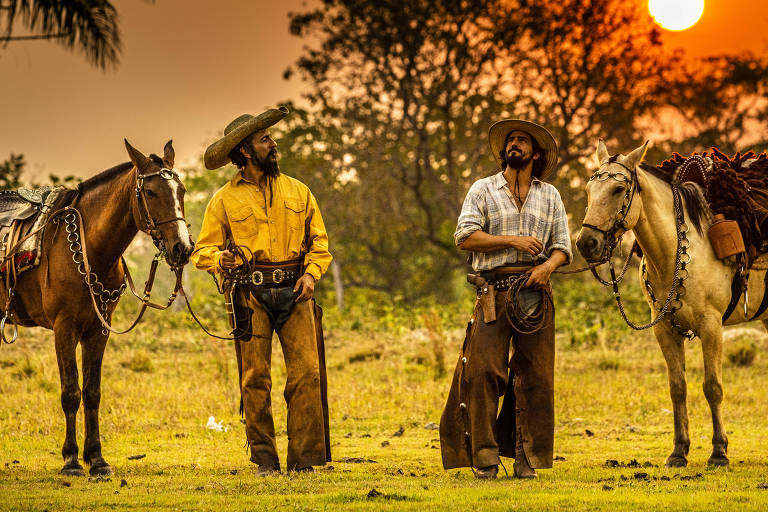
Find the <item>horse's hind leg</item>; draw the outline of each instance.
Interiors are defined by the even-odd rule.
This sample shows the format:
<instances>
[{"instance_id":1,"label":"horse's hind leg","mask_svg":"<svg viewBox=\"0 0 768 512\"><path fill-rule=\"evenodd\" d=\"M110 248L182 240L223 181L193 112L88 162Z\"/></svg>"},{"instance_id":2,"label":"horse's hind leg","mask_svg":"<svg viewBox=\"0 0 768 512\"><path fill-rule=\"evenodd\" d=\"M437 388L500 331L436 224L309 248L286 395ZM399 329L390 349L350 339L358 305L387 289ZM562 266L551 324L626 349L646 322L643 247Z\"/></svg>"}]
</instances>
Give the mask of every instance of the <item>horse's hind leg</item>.
<instances>
[{"instance_id":1,"label":"horse's hind leg","mask_svg":"<svg viewBox=\"0 0 768 512\"><path fill-rule=\"evenodd\" d=\"M82 349L83 381L83 395L85 422L85 435L83 457L85 462L91 466L89 473L94 476L99 475L111 475L113 470L102 456L99 428L99 417L101 374L103 356L108 336L103 334L100 325L92 331L85 334L81 343Z\"/></svg>"},{"instance_id":2,"label":"horse's hind leg","mask_svg":"<svg viewBox=\"0 0 768 512\"><path fill-rule=\"evenodd\" d=\"M704 377L703 390L711 410L713 426L713 436L712 440L713 450L708 462L709 465L720 466L728 466L727 448L728 442L722 418L721 405L723 396L722 385L722 326L719 316L715 315L706 316L702 322L702 328L699 334L702 344L704 368Z\"/></svg>"},{"instance_id":3,"label":"horse's hind leg","mask_svg":"<svg viewBox=\"0 0 768 512\"><path fill-rule=\"evenodd\" d=\"M76 434L76 415L81 401L81 392L78 382L78 372L76 356L77 341L71 328L64 328L60 327L55 330L55 344L61 384L61 404L65 415L66 429L65 439L62 449L62 453L65 463L60 473L70 476L84 476L84 471L78 460L78 448Z\"/></svg>"},{"instance_id":4,"label":"horse's hind leg","mask_svg":"<svg viewBox=\"0 0 768 512\"><path fill-rule=\"evenodd\" d=\"M654 327L654 332L667 364L670 394L673 405L674 421L674 448L666 463L666 467L683 467L687 465L687 457L690 445L688 429L687 396L687 385L685 375L685 357L683 336L673 329L668 322L661 322Z\"/></svg>"}]
</instances>

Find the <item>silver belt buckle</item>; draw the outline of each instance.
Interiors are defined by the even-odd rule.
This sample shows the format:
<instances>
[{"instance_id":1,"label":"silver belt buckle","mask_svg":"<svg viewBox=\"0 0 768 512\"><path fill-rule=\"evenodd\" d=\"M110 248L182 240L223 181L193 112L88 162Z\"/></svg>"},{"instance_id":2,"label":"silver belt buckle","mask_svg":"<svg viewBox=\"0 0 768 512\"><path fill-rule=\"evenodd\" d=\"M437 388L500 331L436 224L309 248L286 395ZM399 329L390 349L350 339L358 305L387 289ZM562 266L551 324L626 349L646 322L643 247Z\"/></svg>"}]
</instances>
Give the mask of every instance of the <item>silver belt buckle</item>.
<instances>
[{"instance_id":1,"label":"silver belt buckle","mask_svg":"<svg viewBox=\"0 0 768 512\"><path fill-rule=\"evenodd\" d=\"M257 270L252 273L251 277L251 281L253 285L257 286L262 284L264 280L264 277L262 272L258 270Z\"/></svg>"},{"instance_id":2,"label":"silver belt buckle","mask_svg":"<svg viewBox=\"0 0 768 512\"><path fill-rule=\"evenodd\" d=\"M283 270L278 268L279 269L274 269L272 273L272 278L273 282L277 284L281 283L284 279L286 274Z\"/></svg>"}]
</instances>

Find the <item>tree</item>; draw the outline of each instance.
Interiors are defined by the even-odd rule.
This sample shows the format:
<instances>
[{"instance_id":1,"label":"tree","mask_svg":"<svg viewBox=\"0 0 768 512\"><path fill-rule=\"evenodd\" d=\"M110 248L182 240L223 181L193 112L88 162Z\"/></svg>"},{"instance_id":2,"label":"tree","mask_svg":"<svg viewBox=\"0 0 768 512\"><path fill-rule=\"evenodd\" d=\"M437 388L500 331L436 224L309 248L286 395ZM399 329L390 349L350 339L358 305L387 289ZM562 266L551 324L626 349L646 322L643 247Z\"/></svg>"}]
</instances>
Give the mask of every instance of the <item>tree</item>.
<instances>
[{"instance_id":1,"label":"tree","mask_svg":"<svg viewBox=\"0 0 768 512\"><path fill-rule=\"evenodd\" d=\"M121 47L117 9L107 0L0 0L0 44L7 46L10 42L40 39L54 41L68 49L82 53L89 63L103 70L116 66L119 61L119 54ZM18 20L31 34L15 35L13 31Z\"/></svg>"},{"instance_id":2,"label":"tree","mask_svg":"<svg viewBox=\"0 0 768 512\"><path fill-rule=\"evenodd\" d=\"M345 281L412 298L426 295L451 299L455 272L463 267L463 256L454 247L452 235L463 198L472 182L497 170L487 147L487 128L494 120L520 116L551 128L561 148L557 183L570 211L583 212L583 186L596 139L601 136L617 147L629 147L640 139L639 124L669 107L673 94L713 98L731 98L727 89L735 84L743 90L749 80L732 67L710 63L699 68L703 74L721 72L724 79L687 82L688 59L682 52L671 52L662 45L659 30L641 5L617 0L322 0L320 8L290 15L292 34L319 40L318 48L309 48L285 74L298 73L308 86L310 109L288 121L282 147L291 167L315 182L322 203L342 229L337 230L335 250L345 267ZM731 105L706 103L714 119L723 119L722 111Z\"/></svg>"},{"instance_id":3,"label":"tree","mask_svg":"<svg viewBox=\"0 0 768 512\"><path fill-rule=\"evenodd\" d=\"M23 155L11 153L9 159L0 164L0 190L5 190L18 188L20 185L20 178L25 166L24 158Z\"/></svg>"}]
</instances>

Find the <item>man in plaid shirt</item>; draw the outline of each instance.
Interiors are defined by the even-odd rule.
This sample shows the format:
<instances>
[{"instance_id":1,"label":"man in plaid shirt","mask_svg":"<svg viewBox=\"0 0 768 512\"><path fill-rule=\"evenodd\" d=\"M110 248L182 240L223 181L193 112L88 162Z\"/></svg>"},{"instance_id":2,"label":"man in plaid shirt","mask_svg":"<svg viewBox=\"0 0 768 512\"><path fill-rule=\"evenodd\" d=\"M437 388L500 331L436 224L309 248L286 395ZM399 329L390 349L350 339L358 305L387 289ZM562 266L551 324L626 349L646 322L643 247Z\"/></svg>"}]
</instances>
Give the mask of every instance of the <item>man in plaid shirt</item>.
<instances>
[{"instance_id":1,"label":"man in plaid shirt","mask_svg":"<svg viewBox=\"0 0 768 512\"><path fill-rule=\"evenodd\" d=\"M478 298L466 335L440 425L442 455L444 468L473 467L478 478L496 478L501 456L515 457L514 474L520 478L536 478L535 468L550 468L552 464L554 429L554 312L552 307L539 310L546 311L541 328L535 332L522 332L513 315L509 315L507 301L522 300L523 309L541 308L547 297L551 298L550 276L556 268L570 262L572 255L566 212L559 194L554 186L543 181L556 170L558 152L555 140L544 127L522 120L506 120L495 123L489 130L491 151L501 166L501 172L473 183L464 202L455 234L456 245L470 252L472 266L482 279L478 284ZM522 291L513 297L506 293L512 281L523 274L528 276ZM501 395L504 399L500 413L498 405ZM513 356L509 360L510 342L513 346Z\"/></svg>"}]
</instances>

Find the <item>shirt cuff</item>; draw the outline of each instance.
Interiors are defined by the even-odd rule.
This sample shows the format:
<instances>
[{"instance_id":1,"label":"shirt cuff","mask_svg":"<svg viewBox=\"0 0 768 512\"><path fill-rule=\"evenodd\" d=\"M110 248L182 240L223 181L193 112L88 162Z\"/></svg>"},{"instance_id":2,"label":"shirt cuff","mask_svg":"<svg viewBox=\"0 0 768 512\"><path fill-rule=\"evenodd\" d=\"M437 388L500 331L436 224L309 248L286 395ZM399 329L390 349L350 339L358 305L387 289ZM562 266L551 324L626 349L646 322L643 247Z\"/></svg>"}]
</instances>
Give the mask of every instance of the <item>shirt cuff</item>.
<instances>
[{"instance_id":1,"label":"shirt cuff","mask_svg":"<svg viewBox=\"0 0 768 512\"><path fill-rule=\"evenodd\" d=\"M213 257L214 261L214 271L218 273L222 272L224 270L220 265L220 261L221 255L223 251L219 251L215 253Z\"/></svg>"},{"instance_id":2,"label":"shirt cuff","mask_svg":"<svg viewBox=\"0 0 768 512\"><path fill-rule=\"evenodd\" d=\"M456 232L454 236L456 247L460 246L470 236L475 232L481 229L481 228L474 226L462 229Z\"/></svg>"},{"instance_id":3,"label":"shirt cuff","mask_svg":"<svg viewBox=\"0 0 768 512\"><path fill-rule=\"evenodd\" d=\"M304 273L309 274L316 280L314 281L319 281L322 275L320 267L315 263L311 263L307 265Z\"/></svg>"}]
</instances>

